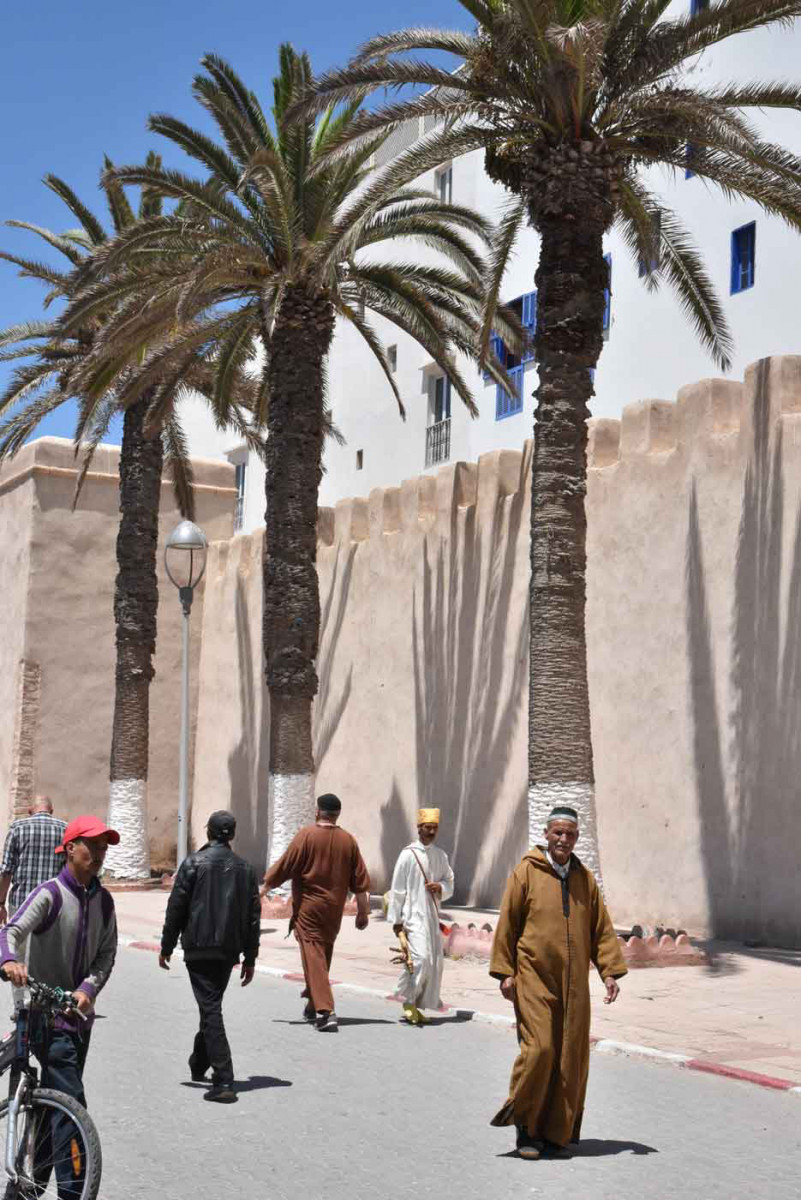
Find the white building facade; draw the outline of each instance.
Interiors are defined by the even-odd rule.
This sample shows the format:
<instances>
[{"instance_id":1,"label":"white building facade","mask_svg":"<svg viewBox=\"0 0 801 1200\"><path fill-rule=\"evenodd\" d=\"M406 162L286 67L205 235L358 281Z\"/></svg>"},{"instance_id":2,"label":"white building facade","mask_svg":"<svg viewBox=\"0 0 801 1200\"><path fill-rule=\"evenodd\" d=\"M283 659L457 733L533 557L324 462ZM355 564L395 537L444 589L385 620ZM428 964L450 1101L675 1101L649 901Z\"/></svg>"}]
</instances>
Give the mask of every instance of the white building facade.
<instances>
[{"instance_id":1,"label":"white building facade","mask_svg":"<svg viewBox=\"0 0 801 1200\"><path fill-rule=\"evenodd\" d=\"M516 367L522 393L517 404L468 364L465 368L481 414L473 420L432 361L412 339L385 320L373 321L389 349L408 416L403 422L380 368L354 329L339 324L331 351L328 374L330 404L345 445L327 442L319 503L327 505L434 470L449 460L475 460L485 451L520 447L532 435L536 373L533 361ZM767 354L801 353L801 328L797 290L801 272L801 235L746 201L731 203L697 176L651 171L648 182L655 193L680 216L700 250L725 309L735 343L731 377L738 378L747 364ZM606 240L611 269L607 338L595 377L594 416L618 417L626 404L641 399L671 399L683 383L719 373L667 285L652 293L643 286L640 267L614 229ZM693 83L700 87L756 80L798 81L801 70L801 27L758 32L735 38L702 57L693 68ZM263 464L232 437L221 435L202 411L186 414L192 454L227 457L238 466L238 525L245 533L264 524ZM472 152L424 177L420 182L495 219L510 197L483 172L483 152ZM520 239L503 287L503 300L520 299L523 319L532 320L535 312L534 279L538 256L538 236L528 228ZM801 113L749 114L767 138L801 155ZM427 132L421 122L397 131L382 149L385 159Z\"/></svg>"}]
</instances>

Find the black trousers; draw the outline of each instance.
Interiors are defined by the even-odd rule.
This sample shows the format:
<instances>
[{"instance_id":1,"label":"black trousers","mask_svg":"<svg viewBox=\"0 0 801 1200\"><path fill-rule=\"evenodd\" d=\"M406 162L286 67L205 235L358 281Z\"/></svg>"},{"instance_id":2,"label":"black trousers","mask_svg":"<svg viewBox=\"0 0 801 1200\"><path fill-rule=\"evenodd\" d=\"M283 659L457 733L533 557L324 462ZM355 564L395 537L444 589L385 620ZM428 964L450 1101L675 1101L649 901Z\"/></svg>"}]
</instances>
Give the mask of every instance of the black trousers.
<instances>
[{"instance_id":1,"label":"black trousers","mask_svg":"<svg viewBox=\"0 0 801 1200\"><path fill-rule=\"evenodd\" d=\"M214 1084L224 1086L233 1084L234 1076L230 1049L225 1030L222 1011L223 996L229 983L234 963L213 959L195 959L185 962L200 1015L199 1030L195 1037L192 1058L192 1069L200 1073L212 1067L212 1080Z\"/></svg>"}]
</instances>

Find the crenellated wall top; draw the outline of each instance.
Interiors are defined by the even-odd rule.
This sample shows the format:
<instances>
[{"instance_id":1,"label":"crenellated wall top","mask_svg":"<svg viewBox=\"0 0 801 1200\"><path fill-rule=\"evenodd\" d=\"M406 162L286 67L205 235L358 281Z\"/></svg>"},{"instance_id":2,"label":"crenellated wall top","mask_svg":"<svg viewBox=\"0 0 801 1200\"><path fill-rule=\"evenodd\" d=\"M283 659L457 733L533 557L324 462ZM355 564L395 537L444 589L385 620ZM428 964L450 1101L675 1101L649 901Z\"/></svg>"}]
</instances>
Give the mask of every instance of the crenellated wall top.
<instances>
[{"instance_id":1,"label":"crenellated wall top","mask_svg":"<svg viewBox=\"0 0 801 1200\"><path fill-rule=\"evenodd\" d=\"M596 418L589 421L588 465L591 469L602 470L623 461L650 455L663 455L678 451L689 451L723 438L747 438L751 430L752 416L758 395L763 391L771 407L770 424L801 413L801 356L778 356L760 360L746 368L743 382L718 378L700 380L681 388L675 401L643 400L626 405L619 420Z\"/></svg>"},{"instance_id":2,"label":"crenellated wall top","mask_svg":"<svg viewBox=\"0 0 801 1200\"><path fill-rule=\"evenodd\" d=\"M350 498L339 501L334 508L320 508L318 515L318 543L324 547L344 542L360 542L421 527L447 532L456 513L495 505L524 488L530 468L531 442L526 441L523 451L497 450L481 455L476 464L458 461L442 467L435 473L404 480L399 487L375 488L365 497Z\"/></svg>"},{"instance_id":3,"label":"crenellated wall top","mask_svg":"<svg viewBox=\"0 0 801 1200\"><path fill-rule=\"evenodd\" d=\"M801 355L764 358L746 368L743 381L709 377L682 387L675 400L645 399L626 405L620 419L594 418L589 420L588 461L589 471L603 471L623 462L698 451L722 440L739 438L745 447L752 431L752 416L758 396L763 392L770 406L770 423L798 421L801 438ZM347 542L359 543L421 527L448 532L455 514L474 508L480 512L517 493L529 483L533 442L527 439L522 451L507 449L483 453L476 463L450 462L436 472L405 480L397 487L375 488L366 496L343 499L332 508L320 507L318 514L318 545L328 547ZM249 570L251 559L260 559L264 532L234 538L231 551L240 563L239 570Z\"/></svg>"}]
</instances>

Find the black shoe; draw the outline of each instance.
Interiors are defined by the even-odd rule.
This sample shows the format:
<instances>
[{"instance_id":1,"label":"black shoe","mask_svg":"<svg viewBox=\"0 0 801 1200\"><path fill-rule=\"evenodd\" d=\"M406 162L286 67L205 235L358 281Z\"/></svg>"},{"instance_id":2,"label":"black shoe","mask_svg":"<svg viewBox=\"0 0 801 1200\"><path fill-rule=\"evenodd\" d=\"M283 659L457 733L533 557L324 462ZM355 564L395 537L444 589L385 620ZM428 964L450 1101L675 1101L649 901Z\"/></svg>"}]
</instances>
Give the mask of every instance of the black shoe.
<instances>
[{"instance_id":1,"label":"black shoe","mask_svg":"<svg viewBox=\"0 0 801 1200\"><path fill-rule=\"evenodd\" d=\"M308 1000L303 1010L303 1018L306 1022L313 1023L317 1020L316 1012L312 1002Z\"/></svg>"},{"instance_id":2,"label":"black shoe","mask_svg":"<svg viewBox=\"0 0 801 1200\"><path fill-rule=\"evenodd\" d=\"M529 1160L539 1160L543 1149L543 1145L542 1141L533 1137L523 1128L517 1127L516 1149L520 1157Z\"/></svg>"},{"instance_id":3,"label":"black shoe","mask_svg":"<svg viewBox=\"0 0 801 1200\"><path fill-rule=\"evenodd\" d=\"M238 1098L232 1086L230 1085L213 1085L204 1095L203 1100L221 1103L233 1103L237 1102Z\"/></svg>"},{"instance_id":4,"label":"black shoe","mask_svg":"<svg viewBox=\"0 0 801 1200\"><path fill-rule=\"evenodd\" d=\"M558 1144L545 1140L543 1146L543 1152L546 1157L557 1159L570 1159L572 1155L569 1149Z\"/></svg>"},{"instance_id":5,"label":"black shoe","mask_svg":"<svg viewBox=\"0 0 801 1200\"><path fill-rule=\"evenodd\" d=\"M188 1061L192 1082L205 1082L206 1078L207 1068L201 1072L196 1065L194 1059L191 1055Z\"/></svg>"},{"instance_id":6,"label":"black shoe","mask_svg":"<svg viewBox=\"0 0 801 1200\"><path fill-rule=\"evenodd\" d=\"M338 1022L336 1012L321 1012L317 1014L316 1025L317 1030L321 1032L338 1032Z\"/></svg>"}]
</instances>

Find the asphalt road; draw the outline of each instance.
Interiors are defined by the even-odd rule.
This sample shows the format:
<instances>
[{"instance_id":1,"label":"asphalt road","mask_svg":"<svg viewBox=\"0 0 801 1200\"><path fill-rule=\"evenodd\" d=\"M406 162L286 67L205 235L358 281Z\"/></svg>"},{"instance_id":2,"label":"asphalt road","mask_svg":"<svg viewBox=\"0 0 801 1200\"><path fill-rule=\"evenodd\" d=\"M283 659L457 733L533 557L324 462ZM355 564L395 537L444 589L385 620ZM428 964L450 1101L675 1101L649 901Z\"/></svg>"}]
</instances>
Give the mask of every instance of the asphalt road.
<instances>
[{"instance_id":1,"label":"asphalt road","mask_svg":"<svg viewBox=\"0 0 801 1200\"><path fill-rule=\"evenodd\" d=\"M801 1097L640 1061L593 1056L583 1142L570 1161L524 1162L512 1154L514 1131L489 1127L489 1118L504 1099L516 1042L509 1030L443 1017L437 1025L420 1031L399 1025L397 1004L340 993L340 1034L323 1036L300 1021L299 985L257 976L248 990L231 985L226 1002L226 1017L239 1085L239 1103L227 1107L203 1102L203 1086L190 1083L186 1063L196 1023L196 1011L183 965L176 959L169 974L158 969L155 954L121 948L112 980L103 994L85 1078L89 1105L100 1131L104 1155L103 1200L254 1198L261 1200L425 1200L481 1200L563 1194L582 1200L691 1197L731 1200L743 1197L797 1198L801 1161Z\"/></svg>"}]
</instances>

